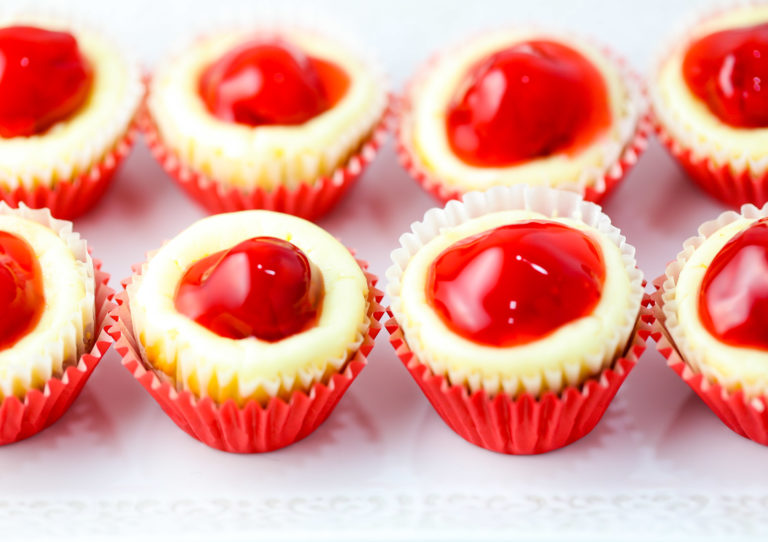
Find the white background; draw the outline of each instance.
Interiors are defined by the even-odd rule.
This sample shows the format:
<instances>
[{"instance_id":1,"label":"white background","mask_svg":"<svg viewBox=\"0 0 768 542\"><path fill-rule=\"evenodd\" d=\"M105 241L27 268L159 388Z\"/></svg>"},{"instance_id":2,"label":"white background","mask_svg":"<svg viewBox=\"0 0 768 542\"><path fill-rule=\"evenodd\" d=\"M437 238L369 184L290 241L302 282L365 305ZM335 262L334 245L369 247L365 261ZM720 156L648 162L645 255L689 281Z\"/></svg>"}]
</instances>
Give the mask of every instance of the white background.
<instances>
[{"instance_id":1,"label":"white background","mask_svg":"<svg viewBox=\"0 0 768 542\"><path fill-rule=\"evenodd\" d=\"M58 539L134 539L139 532L146 538L215 540L248 539L251 532L272 540L427 540L580 539L588 540L713 539L728 533L742 539L763 539L768 533L768 450L730 432L666 366L652 344L597 428L589 436L563 450L535 457L506 457L467 444L442 423L398 361L383 331L365 369L326 424L307 439L283 450L264 455L236 456L208 449L179 430L121 366L115 353L110 351L69 413L51 429L22 443L0 449L0 534L3 540L44 538L55 533ZM707 2L684 1L388 1L280 2L279 10L309 19L326 18L368 46L380 58L396 91L430 54L477 30L502 24L530 22L578 31L611 45L644 74L665 38ZM75 223L118 286L135 262L205 213L179 191L139 142L99 207ZM655 141L604 208L638 250L639 264L649 280L659 275L700 223L714 217L725 208L697 191ZM382 278L398 237L434 203L397 164L391 141L338 208L319 223L354 248ZM117 2L67 1L66 10L94 23L123 43L149 70L166 51L215 20L243 10L257 12L265 6L253 2L136 0ZM4 0L3 8L27 5L19 0Z\"/></svg>"}]
</instances>

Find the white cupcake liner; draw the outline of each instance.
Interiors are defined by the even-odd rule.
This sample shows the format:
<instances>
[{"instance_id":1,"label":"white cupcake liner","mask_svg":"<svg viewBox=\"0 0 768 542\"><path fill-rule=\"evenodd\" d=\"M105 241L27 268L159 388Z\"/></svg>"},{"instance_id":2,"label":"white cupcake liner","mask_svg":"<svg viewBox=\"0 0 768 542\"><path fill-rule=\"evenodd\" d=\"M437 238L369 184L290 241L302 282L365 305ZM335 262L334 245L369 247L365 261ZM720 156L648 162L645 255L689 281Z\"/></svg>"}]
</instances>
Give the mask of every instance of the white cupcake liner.
<instances>
[{"instance_id":1,"label":"white cupcake liner","mask_svg":"<svg viewBox=\"0 0 768 542\"><path fill-rule=\"evenodd\" d=\"M356 57L371 75L378 89L378 94L369 108L331 144L319 149L310 145L299 147L283 154L280 158L267 154L243 161L236 160L239 174L245 181L241 183L233 183L224 175L205 173L200 165L187 160L180 152L172 137L168 137L167 128L164 124L163 106L154 87L155 77L150 81L147 102L147 110L164 144L172 150L186 167L215 183L228 187L246 190L256 188L274 190L282 186L291 189L306 185L310 185L342 168L376 133L377 127L385 116L389 105L388 81L379 61L369 55L343 32L328 32L318 25L317 21L311 22L294 14L287 16L271 13L261 14L257 11L247 10L251 17L234 18L232 13L220 14L213 30L210 24L193 38L175 46L172 53L166 56L153 73L162 74L191 48L202 41L233 33L244 33L251 37L260 36L270 38L292 33L315 34L335 43ZM215 169L209 162L208 167Z\"/></svg>"},{"instance_id":2,"label":"white cupcake liner","mask_svg":"<svg viewBox=\"0 0 768 542\"><path fill-rule=\"evenodd\" d=\"M619 137L604 146L603 167L590 167L583 169L578 178L568 183L545 182L544 186L575 192L592 201L600 201L617 183L637 161L647 145L647 140L652 128L649 116L649 106L642 78L632 70L624 58L611 49L591 39L566 31L559 32L534 26L524 27L500 27L492 31L496 33L507 31L516 32L525 30L531 33L541 33L542 38L562 36L563 43L578 42L587 43L602 53L619 73L620 78L626 89L626 101L623 114L618 127ZM442 201L460 197L467 190L458 185L447 181L424 164L413 148L413 103L437 65L476 40L483 34L478 33L433 56L420 68L407 86L400 104L397 138L401 149L401 160L423 186Z\"/></svg>"},{"instance_id":3,"label":"white cupcake liner","mask_svg":"<svg viewBox=\"0 0 768 542\"><path fill-rule=\"evenodd\" d=\"M121 144L125 144L125 138L130 132L144 94L144 88L139 67L120 47L116 47L121 55L120 61L126 66L128 79L125 97L120 103L114 104L109 122L74 145L72 155L64 159L55 157L43 152L38 155L33 163L26 163L25 167L3 173L3 164L0 164L0 190L13 191L21 187L27 190L32 190L41 186L54 187L60 182L73 180L88 173ZM19 23L68 29L75 34L86 33L97 36L102 41L114 42L93 25L72 14L53 12L44 9L32 10L8 9L4 7L0 14L0 27ZM30 136L31 140L44 140L46 134ZM4 143L0 137L0 146Z\"/></svg>"},{"instance_id":4,"label":"white cupcake liner","mask_svg":"<svg viewBox=\"0 0 768 542\"><path fill-rule=\"evenodd\" d=\"M263 390L268 397L289 396L297 389L307 393L315 384L325 382L334 374L339 373L364 342L374 322L371 301L373 294L370 294L366 302L365 317L360 323L354 341L350 342L339 356L326 360L322 367L314 366L306 367L296 373L279 375L272 379L257 377L240 386L252 390ZM132 309L131 314L134 337L143 338L136 341L141 358L151 367L151 360L145 349L145 341L160 346L164 356L170 359L179 358L176 342L154 331L145 322L142 312ZM196 373L201 398L206 397L210 382L215 380L223 390L228 385L232 377L231 370L226 374L218 372L218 364L212 364L213 368L209 374ZM134 298L142 283L142 278L150 261L158 251L150 251L146 261L134 267L134 272L126 282L127 304ZM187 390L185 383L158 370L152 371L163 381L169 382L180 391ZM367 265L357 260L364 273ZM239 402L244 403L250 398L246 396ZM196 355L190 351L189 356Z\"/></svg>"},{"instance_id":5,"label":"white cupcake liner","mask_svg":"<svg viewBox=\"0 0 768 542\"><path fill-rule=\"evenodd\" d=\"M402 328L404 336L415 356L428 366L436 375L447 376L451 384L464 384L473 392L482 389L490 395L502 392L509 393L520 389L536 397L545 389L556 392L565 387L576 384L582 367L587 366L593 375L610 366L622 352L633 333L640 309L644 290L642 272L636 267L635 250L597 205L585 201L575 193L549 188L519 185L510 187L496 187L484 192L470 192L460 201L451 201L442 209L434 208L426 212L422 221L413 223L411 227L412 232L400 236L400 247L391 253L393 264L386 272L388 283L386 290L391 302L390 310ZM413 256L430 241L440 235L443 229L457 226L477 217L504 210L529 210L549 217L572 218L594 228L620 249L623 263L630 281L629 306L622 324L618 326L599 352L584 356L580 363L563 367L558 374L543 371L534 377L519 377L513 382L485 379L479 374L467 371L462 373L448 371L440 360L433 360L429 352L423 351L420 342L409 335L408 321L402 311L400 295L402 275Z\"/></svg>"},{"instance_id":6,"label":"white cupcake liner","mask_svg":"<svg viewBox=\"0 0 768 542\"><path fill-rule=\"evenodd\" d=\"M72 231L72 222L54 219L48 209L30 209L23 204L17 209L10 208L5 202L0 202L0 215L15 215L38 223L51 229L65 242L76 259L84 265L79 269L86 293L79 307L72 307L72 318L56 330L47 329L43 330L34 329L30 333L40 334L39 345L32 356L29 351L11 359L2 371L4 377L0 382L0 398L14 396L14 383L20 383L24 389L31 390L34 381L42 379L46 381L53 377L60 377L67 367L76 365L82 354L89 350L94 339L95 321L95 275L94 266L85 240L81 239L79 234Z\"/></svg>"},{"instance_id":7,"label":"white cupcake liner","mask_svg":"<svg viewBox=\"0 0 768 542\"><path fill-rule=\"evenodd\" d=\"M733 391L741 389L748 398L768 395L768 389L745 382L736 375L725 375L701 359L701 353L691 346L680 324L678 316L679 303L676 298L676 284L682 269L698 248L711 236L722 228L740 219L758 219L768 217L768 203L759 209L750 203L742 206L740 212L730 211L723 212L716 219L703 223L698 230L698 234L687 239L683 245L683 249L667 267L661 283L660 294L662 301L663 325L660 330L675 349L679 352L681 357L693 373L700 373L711 382L719 384L726 390Z\"/></svg>"},{"instance_id":8,"label":"white cupcake liner","mask_svg":"<svg viewBox=\"0 0 768 542\"><path fill-rule=\"evenodd\" d=\"M668 104L661 94L656 79L673 51L688 44L698 36L698 29L709 21L735 10L767 5L765 1L729 2L703 13L697 12L690 16L656 53L651 69L650 100L658 134L663 144L669 148L673 155L683 162L686 168L707 191L730 204L741 204L751 196L730 196L728 187L718 186L718 180L723 183L749 184L749 178L765 186L768 182L764 177L768 171L768 142L763 156L756 159L747 157L741 149L725 145L722 139L713 139L710 134L696 131L680 117L674 104ZM765 187L753 201L761 204L765 198ZM723 166L727 166L728 172L722 170ZM744 175L747 179L739 178Z\"/></svg>"}]
</instances>

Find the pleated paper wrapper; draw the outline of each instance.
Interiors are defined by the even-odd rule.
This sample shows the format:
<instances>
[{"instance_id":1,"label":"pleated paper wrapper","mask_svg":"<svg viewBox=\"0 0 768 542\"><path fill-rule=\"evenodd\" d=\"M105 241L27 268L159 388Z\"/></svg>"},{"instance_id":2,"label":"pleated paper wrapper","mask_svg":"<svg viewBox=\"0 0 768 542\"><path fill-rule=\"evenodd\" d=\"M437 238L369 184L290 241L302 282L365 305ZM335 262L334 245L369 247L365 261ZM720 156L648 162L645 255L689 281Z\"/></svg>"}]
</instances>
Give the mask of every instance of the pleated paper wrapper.
<instances>
[{"instance_id":1,"label":"pleated paper wrapper","mask_svg":"<svg viewBox=\"0 0 768 542\"><path fill-rule=\"evenodd\" d=\"M500 453L522 455L543 453L563 447L585 436L596 426L629 373L635 366L646 347L646 340L650 333L649 323L652 318L649 308L643 306L636 328L628 344L626 352L609 367L577 387L570 386L558 393L546 392L539 398L527 392L515 397L502 393L490 396L482 389L472 393L465 385L451 385L445 376L435 374L412 353L396 320L392 317L385 325L390 334L390 341L401 361L445 423L460 436L471 443L486 449Z\"/></svg>"},{"instance_id":2,"label":"pleated paper wrapper","mask_svg":"<svg viewBox=\"0 0 768 542\"><path fill-rule=\"evenodd\" d=\"M331 174L315 179L310 179L293 187L282 186L272 189L234 187L220 180L213 179L187 165L163 140L146 107L141 123L146 142L152 154L171 178L194 200L211 213L219 213L255 209L269 210L288 213L314 222L332 210L376 156L386 137L391 114L387 108L369 136L344 164L336 168Z\"/></svg>"},{"instance_id":3,"label":"pleated paper wrapper","mask_svg":"<svg viewBox=\"0 0 768 542\"><path fill-rule=\"evenodd\" d=\"M709 195L731 207L737 208L746 203L751 203L757 206L761 206L768 202L768 169L750 169L746 164L742 169L735 168L729 163L718 165L712 157L708 156L702 151L686 145L672 136L662 124L656 126L658 138L694 182Z\"/></svg>"},{"instance_id":4,"label":"pleated paper wrapper","mask_svg":"<svg viewBox=\"0 0 768 542\"><path fill-rule=\"evenodd\" d=\"M109 315L114 308L114 292L108 285L109 275L101 270L101 263L94 259L96 288L95 293L96 313L96 339L90 352L82 355L76 366L68 366L61 376L49 379L42 390L29 390L22 400L14 396L6 397L0 404L0 445L8 444L25 439L41 431L56 422L67 410L78 396L88 379L113 342L105 328L111 322Z\"/></svg>"},{"instance_id":5,"label":"pleated paper wrapper","mask_svg":"<svg viewBox=\"0 0 768 542\"><path fill-rule=\"evenodd\" d=\"M653 336L658 350L664 357L668 366L698 395L726 426L736 433L768 447L768 397L747 398L742 391L730 392L718 384L708 379L702 374L693 370L685 361L664 328L663 302L661 296L665 276L655 280L654 285L659 289L653 295L655 320L653 326Z\"/></svg>"},{"instance_id":6,"label":"pleated paper wrapper","mask_svg":"<svg viewBox=\"0 0 768 542\"><path fill-rule=\"evenodd\" d=\"M132 126L121 138L110 151L86 171L66 179L58 179L51 185L35 181L33 186L18 185L12 188L0 185L0 199L13 207L18 207L21 202L32 208L48 208L55 218L70 220L79 217L94 207L106 192L117 169L130 152L135 138L136 129Z\"/></svg>"}]
</instances>

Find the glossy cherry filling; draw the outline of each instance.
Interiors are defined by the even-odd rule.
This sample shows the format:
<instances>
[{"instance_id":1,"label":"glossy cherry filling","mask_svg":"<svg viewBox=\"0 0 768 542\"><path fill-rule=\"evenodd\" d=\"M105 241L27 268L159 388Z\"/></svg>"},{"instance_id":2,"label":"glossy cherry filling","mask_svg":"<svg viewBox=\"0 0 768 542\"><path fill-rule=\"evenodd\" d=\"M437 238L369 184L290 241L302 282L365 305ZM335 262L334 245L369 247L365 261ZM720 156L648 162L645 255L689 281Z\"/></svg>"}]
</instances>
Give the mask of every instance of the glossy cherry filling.
<instances>
[{"instance_id":1,"label":"glossy cherry filling","mask_svg":"<svg viewBox=\"0 0 768 542\"><path fill-rule=\"evenodd\" d=\"M699 296L699 315L704 326L713 336L730 345L768 350L768 219L761 219L729 240L712 261L703 278Z\"/></svg>"},{"instance_id":2,"label":"glossy cherry filling","mask_svg":"<svg viewBox=\"0 0 768 542\"><path fill-rule=\"evenodd\" d=\"M283 41L276 40L271 42L253 41L244 44L228 52L205 69L199 81L199 93L211 114L222 120L251 126L272 125L300 125L329 110L345 95L350 83L349 77L343 69L328 61L308 56L297 48Z\"/></svg>"},{"instance_id":3,"label":"glossy cherry filling","mask_svg":"<svg viewBox=\"0 0 768 542\"><path fill-rule=\"evenodd\" d=\"M768 126L768 22L758 25L724 30L705 36L692 44L684 57L683 66L684 79L691 92L704 102L713 114L726 124L741 128L759 128Z\"/></svg>"},{"instance_id":4,"label":"glossy cherry filling","mask_svg":"<svg viewBox=\"0 0 768 542\"><path fill-rule=\"evenodd\" d=\"M255 237L242 242L232 248L215 253L194 263L185 272L175 292L175 307L181 313L220 336L235 339L254 337L266 341L275 342L305 330L315 325L320 309L323 292L323 280L320 272L300 249L289 242L271 237Z\"/></svg>"},{"instance_id":5,"label":"glossy cherry filling","mask_svg":"<svg viewBox=\"0 0 768 542\"><path fill-rule=\"evenodd\" d=\"M28 26L0 27L0 137L9 138L43 133L54 124L69 117L81 107L88 97L92 85L93 75L91 66L81 53L74 37L66 32L56 32Z\"/></svg>"},{"instance_id":6,"label":"glossy cherry filling","mask_svg":"<svg viewBox=\"0 0 768 542\"><path fill-rule=\"evenodd\" d=\"M428 302L451 330L465 338L484 345L503 347L522 345L545 337L567 323L590 314L599 302L605 277L605 265L599 244L581 231L553 222L531 221L506 225L460 240L441 253L432 264L428 273L426 290Z\"/></svg>"},{"instance_id":7,"label":"glossy cherry filling","mask_svg":"<svg viewBox=\"0 0 768 542\"><path fill-rule=\"evenodd\" d=\"M45 307L42 272L37 258L32 248L24 239L7 232L0 231L0 350L11 347L37 326Z\"/></svg>"},{"instance_id":8,"label":"glossy cherry filling","mask_svg":"<svg viewBox=\"0 0 768 542\"><path fill-rule=\"evenodd\" d=\"M591 62L574 49L559 43L541 40L520 43L491 55L471 68L459 85L449 104L446 117L446 127L449 144L455 155L467 164L480 167L505 167L562 152L576 153L612 124L608 93L603 76Z\"/></svg>"}]
</instances>

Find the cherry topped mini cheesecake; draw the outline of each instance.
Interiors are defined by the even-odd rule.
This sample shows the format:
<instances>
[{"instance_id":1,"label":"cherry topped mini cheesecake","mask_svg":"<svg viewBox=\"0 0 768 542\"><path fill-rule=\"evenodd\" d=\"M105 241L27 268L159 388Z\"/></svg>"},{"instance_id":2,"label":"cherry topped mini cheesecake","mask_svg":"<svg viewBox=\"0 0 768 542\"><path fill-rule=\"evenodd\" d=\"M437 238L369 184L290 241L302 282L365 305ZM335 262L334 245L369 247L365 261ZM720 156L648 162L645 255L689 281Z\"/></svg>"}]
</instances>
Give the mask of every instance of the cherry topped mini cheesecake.
<instances>
[{"instance_id":1,"label":"cherry topped mini cheesecake","mask_svg":"<svg viewBox=\"0 0 768 542\"><path fill-rule=\"evenodd\" d=\"M367 312L368 287L362 270L347 249L323 230L300 219L264 210L212 216L191 226L155 253L128 289L135 332L149 361L154 367L200 397L211 397L219 403L231 398L242 404L254 398L265 403L273 396L289 397L293 389L307 389L345 364L351 351L356 350L369 323Z\"/></svg>"},{"instance_id":2,"label":"cherry topped mini cheesecake","mask_svg":"<svg viewBox=\"0 0 768 542\"><path fill-rule=\"evenodd\" d=\"M749 204L744 206L739 214L729 211L701 225L696 236L686 240L680 253L656 282L656 326L661 336L657 343L659 349L666 357L669 365L706 403L728 427L739 434L768 446L768 344L765 331L768 321L768 207L759 209Z\"/></svg>"},{"instance_id":3,"label":"cherry topped mini cheesecake","mask_svg":"<svg viewBox=\"0 0 768 542\"><path fill-rule=\"evenodd\" d=\"M61 21L24 17L0 19L0 89L0 197L13 206L23 201L33 207L48 206L57 217L74 217L88 210L103 193L117 164L128 152L132 138L130 128L142 95L142 87L138 70L114 45L89 29Z\"/></svg>"},{"instance_id":4,"label":"cherry topped mini cheesecake","mask_svg":"<svg viewBox=\"0 0 768 542\"><path fill-rule=\"evenodd\" d=\"M83 353L90 349L94 336L95 303L94 296L95 287L93 263L85 248L85 243L72 233L63 222L45 220L45 215L23 209L15 212L3 204L0 208L0 402L7 397L23 398L29 390L41 389L51 377L61 377L66 368L76 364Z\"/></svg>"},{"instance_id":5,"label":"cherry topped mini cheesecake","mask_svg":"<svg viewBox=\"0 0 768 542\"><path fill-rule=\"evenodd\" d=\"M768 322L768 218L757 218L754 214L750 217L742 216L727 223L700 240L695 250L687 249L681 253L675 266L679 268L679 272L665 292L664 312L669 333L691 368L731 391L741 390L749 397L768 395L768 372L764 369L768 358L768 340L764 331Z\"/></svg>"},{"instance_id":6,"label":"cherry topped mini cheesecake","mask_svg":"<svg viewBox=\"0 0 768 542\"><path fill-rule=\"evenodd\" d=\"M388 101L383 81L376 67L337 41L313 31L294 28L255 28L216 33L201 39L160 66L152 80L148 102L150 115L150 140L161 160L172 155L178 164L168 170L188 192L212 210L258 207L282 210L313 218L324 212L325 200L337 200L335 187L348 185L346 177L357 175L361 165L372 158L371 137L379 144L381 135L377 130ZM354 172L343 173L353 157L358 157ZM216 185L218 193L204 190L210 184ZM290 196L275 197L277 191L284 191ZM303 187L303 195L292 194ZM364 159L359 157L366 148Z\"/></svg>"},{"instance_id":7,"label":"cherry topped mini cheesecake","mask_svg":"<svg viewBox=\"0 0 768 542\"><path fill-rule=\"evenodd\" d=\"M0 445L8 444L30 437L58 420L68 409L111 344L104 331L109 311L113 308L112 291L107 285L109 276L100 271L100 262L92 260L85 241L73 231L71 222L54 219L47 209L30 209L23 205L13 210L5 202L0 202Z\"/></svg>"},{"instance_id":8,"label":"cherry topped mini cheesecake","mask_svg":"<svg viewBox=\"0 0 768 542\"><path fill-rule=\"evenodd\" d=\"M326 417L363 366L378 327L380 293L373 287L375 280L341 243L316 225L294 216L266 211L245 211L215 215L192 225L155 252L127 286L127 304L119 314L123 342L117 342L125 364L182 427L211 446L235 452L267 451L289 444L313 431ZM212 416L203 428L194 426L204 414ZM210 422L220 428L214 433L205 428ZM237 411L238 424L229 419Z\"/></svg>"},{"instance_id":9,"label":"cherry topped mini cheesecake","mask_svg":"<svg viewBox=\"0 0 768 542\"><path fill-rule=\"evenodd\" d=\"M543 185L571 189L597 200L616 184L646 141L636 133L644 128L644 106L637 83L613 57L591 43L572 37L563 37L537 31L507 30L487 33L441 54L415 76L406 93L400 118L399 134L402 159L419 181L442 200L454 199L467 191L514 184Z\"/></svg>"},{"instance_id":10,"label":"cherry topped mini cheesecake","mask_svg":"<svg viewBox=\"0 0 768 542\"><path fill-rule=\"evenodd\" d=\"M733 206L749 202L761 205L768 200L768 143L768 89L764 83L768 78L768 6L755 4L720 11L703 19L674 43L657 66L652 87L653 106L662 140L694 180L713 196Z\"/></svg>"},{"instance_id":11,"label":"cherry topped mini cheesecake","mask_svg":"<svg viewBox=\"0 0 768 542\"><path fill-rule=\"evenodd\" d=\"M570 193L530 187L497 188L484 193L469 193L462 203L452 202L443 210L432 210L401 241L402 247L393 253L394 264L388 271L388 293L392 301L392 341L406 366L449 425L473 443L505 453L537 453L565 445L589 431L603 413L584 415L594 422L581 433L565 422L558 434L536 434L538 427L524 425L530 421L502 416L497 420L486 419L471 407L474 401L504 404L498 408L515 410L523 402L536 402L542 410L581 389L611 370L623 375L612 383L611 397L630 367L618 361L633 347L643 294L642 275L634 266L634 251L598 209ZM542 414L541 424L554 423L549 414ZM466 406L465 419L456 419Z\"/></svg>"}]
</instances>

